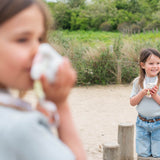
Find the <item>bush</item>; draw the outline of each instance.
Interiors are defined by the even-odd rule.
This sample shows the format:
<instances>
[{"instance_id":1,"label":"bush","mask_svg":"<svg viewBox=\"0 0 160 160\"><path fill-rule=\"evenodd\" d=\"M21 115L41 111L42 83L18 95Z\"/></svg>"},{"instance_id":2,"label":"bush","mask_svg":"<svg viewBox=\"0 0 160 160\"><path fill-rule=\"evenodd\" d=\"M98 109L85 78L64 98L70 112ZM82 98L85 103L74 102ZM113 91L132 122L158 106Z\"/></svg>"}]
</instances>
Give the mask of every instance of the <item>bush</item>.
<instances>
[{"instance_id":1,"label":"bush","mask_svg":"<svg viewBox=\"0 0 160 160\"><path fill-rule=\"evenodd\" d=\"M70 27L70 22L71 12L68 6L60 2L56 4L53 9L54 11L53 13L56 25L57 28L62 29L69 29Z\"/></svg>"},{"instance_id":2,"label":"bush","mask_svg":"<svg viewBox=\"0 0 160 160\"><path fill-rule=\"evenodd\" d=\"M89 23L89 21L90 17L84 12L86 11L83 12L82 10L79 14L78 18L77 16L76 24L80 30L88 30L90 26Z\"/></svg>"},{"instance_id":3,"label":"bush","mask_svg":"<svg viewBox=\"0 0 160 160\"><path fill-rule=\"evenodd\" d=\"M112 26L109 24L107 23L109 22L105 22L101 24L99 28L100 30L105 31L111 31L112 30Z\"/></svg>"},{"instance_id":4,"label":"bush","mask_svg":"<svg viewBox=\"0 0 160 160\"><path fill-rule=\"evenodd\" d=\"M100 57L95 58L95 60L88 60L89 68L85 74L87 84L100 84L104 85L112 83L116 83L116 77L115 72L116 72L114 63L113 62L113 57L109 52L107 49L106 50L102 52L99 56Z\"/></svg>"},{"instance_id":5,"label":"bush","mask_svg":"<svg viewBox=\"0 0 160 160\"><path fill-rule=\"evenodd\" d=\"M140 26L136 24L132 24L131 27L132 33L137 33L141 31L141 30Z\"/></svg>"},{"instance_id":6,"label":"bush","mask_svg":"<svg viewBox=\"0 0 160 160\"><path fill-rule=\"evenodd\" d=\"M147 22L146 18L143 17L140 21L137 21L137 25L142 29L146 26Z\"/></svg>"},{"instance_id":7,"label":"bush","mask_svg":"<svg viewBox=\"0 0 160 160\"><path fill-rule=\"evenodd\" d=\"M145 28L145 30L149 30L156 29L156 28L160 29L160 22L155 20L156 21L152 21L154 22L148 24Z\"/></svg>"},{"instance_id":8,"label":"bush","mask_svg":"<svg viewBox=\"0 0 160 160\"><path fill-rule=\"evenodd\" d=\"M70 24L70 28L71 30L75 30L79 29L79 26L77 26L77 18L79 15L80 10L76 9L72 9L71 16Z\"/></svg>"},{"instance_id":9,"label":"bush","mask_svg":"<svg viewBox=\"0 0 160 160\"><path fill-rule=\"evenodd\" d=\"M122 73L121 77L122 79L122 83L130 83L134 78L138 76L139 72L139 67L138 63L131 61L130 61L127 59L123 59L121 69L122 69Z\"/></svg>"},{"instance_id":10,"label":"bush","mask_svg":"<svg viewBox=\"0 0 160 160\"><path fill-rule=\"evenodd\" d=\"M130 24L126 22L119 24L117 28L118 30L119 31L125 33L127 33L129 28L130 28Z\"/></svg>"}]
</instances>

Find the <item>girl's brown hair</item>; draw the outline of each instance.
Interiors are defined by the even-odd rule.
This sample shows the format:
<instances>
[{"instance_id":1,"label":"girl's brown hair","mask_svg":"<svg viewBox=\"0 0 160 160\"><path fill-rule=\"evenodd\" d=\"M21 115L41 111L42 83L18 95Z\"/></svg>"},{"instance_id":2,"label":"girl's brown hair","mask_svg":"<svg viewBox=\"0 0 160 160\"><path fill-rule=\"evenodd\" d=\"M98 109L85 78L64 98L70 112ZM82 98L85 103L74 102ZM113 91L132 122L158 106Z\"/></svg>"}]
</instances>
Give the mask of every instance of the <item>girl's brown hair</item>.
<instances>
[{"instance_id":1,"label":"girl's brown hair","mask_svg":"<svg viewBox=\"0 0 160 160\"><path fill-rule=\"evenodd\" d=\"M47 31L48 31L51 19L49 14L48 9L45 3L41 0L0 0L0 28L1 26L1 25L13 17L17 14L24 10L33 5L36 5L38 7L42 14L44 21L44 33L42 39L43 42L47 41ZM1 84L0 83L0 88L4 88L6 87Z\"/></svg>"},{"instance_id":2,"label":"girl's brown hair","mask_svg":"<svg viewBox=\"0 0 160 160\"><path fill-rule=\"evenodd\" d=\"M154 55L160 58L160 54L159 51L155 50L157 49L150 48L146 48L148 49L143 49L140 54L139 64L140 68L140 71L139 84L140 87L143 88L143 83L145 76L146 72L145 74L145 68L144 70L141 66L141 63L145 63L150 56L153 55ZM158 72L158 84L156 85L159 85L160 81L160 75Z\"/></svg>"},{"instance_id":3,"label":"girl's brown hair","mask_svg":"<svg viewBox=\"0 0 160 160\"><path fill-rule=\"evenodd\" d=\"M39 0L0 0L0 26L8 20L23 10L31 6L32 5L37 5L41 12L43 16L44 20L44 30L45 32L43 37L43 41L44 41L48 40L46 38L46 34L49 27L49 13L48 13L46 8L47 8L43 1Z\"/></svg>"}]
</instances>

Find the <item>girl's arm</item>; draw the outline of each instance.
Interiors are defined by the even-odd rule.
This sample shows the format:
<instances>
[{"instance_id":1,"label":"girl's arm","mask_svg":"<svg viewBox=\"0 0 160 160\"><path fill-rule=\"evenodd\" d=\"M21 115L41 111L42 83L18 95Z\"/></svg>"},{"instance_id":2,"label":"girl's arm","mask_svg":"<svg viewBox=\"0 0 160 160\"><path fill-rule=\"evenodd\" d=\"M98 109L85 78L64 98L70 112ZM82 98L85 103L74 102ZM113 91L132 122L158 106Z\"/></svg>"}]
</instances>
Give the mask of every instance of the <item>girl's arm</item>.
<instances>
[{"instance_id":1,"label":"girl's arm","mask_svg":"<svg viewBox=\"0 0 160 160\"><path fill-rule=\"evenodd\" d=\"M141 90L137 95L136 95L131 98L130 99L130 105L134 106L139 104L142 99L147 93L148 90L146 89Z\"/></svg>"},{"instance_id":2,"label":"girl's arm","mask_svg":"<svg viewBox=\"0 0 160 160\"><path fill-rule=\"evenodd\" d=\"M83 146L76 130L76 128L73 121L70 109L68 103L69 102L64 102L64 103L60 105L57 107L60 118L60 121L58 127L58 135L61 140L65 144L71 149L74 154L76 158L76 160L86 160L86 157L85 152L83 148ZM49 118L50 116L49 112L47 110L43 109L39 103L37 106L37 110L38 110ZM52 124L54 121L54 119L49 119Z\"/></svg>"},{"instance_id":3,"label":"girl's arm","mask_svg":"<svg viewBox=\"0 0 160 160\"><path fill-rule=\"evenodd\" d=\"M83 148L83 146L76 130L76 128L73 121L70 110L69 106L67 102L66 101L63 105L58 107L58 111L60 116L60 124L58 128L58 133L59 137L72 151L75 155L76 156L76 160L86 160L86 157L85 152Z\"/></svg>"},{"instance_id":4,"label":"girl's arm","mask_svg":"<svg viewBox=\"0 0 160 160\"><path fill-rule=\"evenodd\" d=\"M150 90L151 95L154 100L159 104L160 104L160 97L157 93L158 89L158 86L156 86Z\"/></svg>"},{"instance_id":5,"label":"girl's arm","mask_svg":"<svg viewBox=\"0 0 160 160\"><path fill-rule=\"evenodd\" d=\"M70 91L74 84L76 80L76 74L70 63L68 59L64 59L64 60L63 64L61 64L56 75L56 78L53 84L49 84L44 76L41 77L41 80L46 97L46 99L51 101L55 103L57 107L59 115L60 115L60 123L58 129L58 134L60 138L72 151L75 154L76 160L85 160L86 158L85 154L81 141L79 137L73 121L69 107L67 100L68 94L69 96Z\"/></svg>"}]
</instances>

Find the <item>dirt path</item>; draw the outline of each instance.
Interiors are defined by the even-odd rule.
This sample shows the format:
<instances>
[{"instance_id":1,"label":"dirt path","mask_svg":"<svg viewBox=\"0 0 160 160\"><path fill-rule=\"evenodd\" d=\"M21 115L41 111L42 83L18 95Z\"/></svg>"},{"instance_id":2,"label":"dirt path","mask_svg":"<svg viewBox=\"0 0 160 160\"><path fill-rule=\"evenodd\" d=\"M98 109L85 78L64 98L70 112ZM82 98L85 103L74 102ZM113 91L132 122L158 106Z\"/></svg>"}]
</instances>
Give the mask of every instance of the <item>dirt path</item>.
<instances>
[{"instance_id":1,"label":"dirt path","mask_svg":"<svg viewBox=\"0 0 160 160\"><path fill-rule=\"evenodd\" d=\"M110 142L117 142L118 124L127 122L131 123L135 123L136 119L137 113L135 108L130 106L129 102L129 98L131 91L131 85L110 85L108 86L103 86L81 87L77 87L73 89L69 97L69 101L73 114L74 119L85 148L86 152L87 152L88 160L102 160L102 144Z\"/></svg>"}]
</instances>

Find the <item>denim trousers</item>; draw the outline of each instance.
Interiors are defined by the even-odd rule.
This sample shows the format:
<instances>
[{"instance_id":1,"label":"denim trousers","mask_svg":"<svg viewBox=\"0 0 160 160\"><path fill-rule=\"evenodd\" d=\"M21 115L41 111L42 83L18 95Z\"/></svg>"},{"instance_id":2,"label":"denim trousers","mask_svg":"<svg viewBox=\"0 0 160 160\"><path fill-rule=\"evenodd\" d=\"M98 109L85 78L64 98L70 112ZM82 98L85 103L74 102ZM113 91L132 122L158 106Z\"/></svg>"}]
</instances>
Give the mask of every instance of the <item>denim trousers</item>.
<instances>
[{"instance_id":1,"label":"denim trousers","mask_svg":"<svg viewBox=\"0 0 160 160\"><path fill-rule=\"evenodd\" d=\"M149 122L143 121L138 117L137 116L136 129L136 151L138 155L138 156L145 157L153 156L154 157L160 157L160 121ZM144 117L147 119L150 119L148 118ZM160 117L156 117L156 118L160 118ZM154 117L153 119L155 120Z\"/></svg>"}]
</instances>

